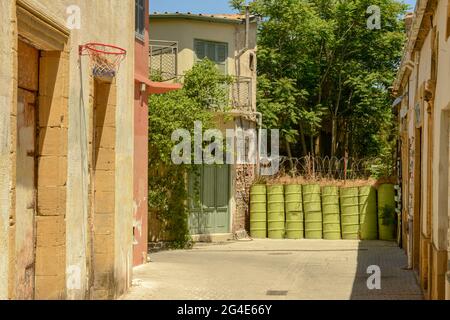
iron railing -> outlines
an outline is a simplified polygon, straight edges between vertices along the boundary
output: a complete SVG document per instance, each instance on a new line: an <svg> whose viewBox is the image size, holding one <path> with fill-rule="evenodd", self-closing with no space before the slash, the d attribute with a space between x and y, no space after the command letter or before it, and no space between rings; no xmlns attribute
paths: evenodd
<svg viewBox="0 0 450 320"><path fill-rule="evenodd" d="M178 42L174 41L154 40L150 40L150 76L152 80L164 82L165 81L169 81L177 78L178 70Z"/></svg>
<svg viewBox="0 0 450 320"><path fill-rule="evenodd" d="M234 77L233 81L231 85L231 106L234 111L247 112L252 112L253 97L252 82L252 78L248 77Z"/></svg>

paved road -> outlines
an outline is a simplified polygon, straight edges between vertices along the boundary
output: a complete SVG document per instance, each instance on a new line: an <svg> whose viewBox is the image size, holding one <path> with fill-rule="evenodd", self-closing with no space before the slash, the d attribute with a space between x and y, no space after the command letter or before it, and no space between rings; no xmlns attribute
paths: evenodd
<svg viewBox="0 0 450 320"><path fill-rule="evenodd" d="M406 266L406 256L395 244L387 242L376 242L307 240L296 241L286 240L256 240L252 241L229 242L220 244L198 244L191 250L166 251L151 255L152 262L134 269L133 289L122 299L147 299L178 300L217 299L230 300L253 299L257 300L272 299L402 299L423 299L413 272L402 269ZM381 268L381 290L368 290L367 285L367 268L373 264Z"/></svg>

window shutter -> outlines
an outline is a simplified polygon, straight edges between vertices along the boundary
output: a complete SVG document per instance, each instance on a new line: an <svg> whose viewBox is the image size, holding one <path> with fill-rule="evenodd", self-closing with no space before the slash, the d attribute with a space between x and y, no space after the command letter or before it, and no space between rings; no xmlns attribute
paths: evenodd
<svg viewBox="0 0 450 320"><path fill-rule="evenodd" d="M210 43L210 42L206 44L206 55L208 59L214 62L218 61L217 60L216 55L216 47L214 43Z"/></svg>
<svg viewBox="0 0 450 320"><path fill-rule="evenodd" d="M145 10L145 0L135 0L135 31L137 35L138 36L143 38L145 34L145 20L147 17Z"/></svg>
<svg viewBox="0 0 450 320"><path fill-rule="evenodd" d="M145 9L145 5L144 1L146 0L140 0L140 15L141 19L140 32L141 35L144 35L145 31L145 16L146 18Z"/></svg>
<svg viewBox="0 0 450 320"><path fill-rule="evenodd" d="M226 61L227 57L227 46L223 44L219 44L217 45L218 49L218 57L217 62L220 63L224 63Z"/></svg>
<svg viewBox="0 0 450 320"><path fill-rule="evenodd" d="M203 41L197 40L195 42L195 51L197 59L200 60L204 58L205 58L206 54L205 49L205 44Z"/></svg>
<svg viewBox="0 0 450 320"><path fill-rule="evenodd" d="M138 33L139 31L139 9L138 0L136 0L135 3L135 32Z"/></svg>
<svg viewBox="0 0 450 320"><path fill-rule="evenodd" d="M200 40L194 40L194 49L196 56L196 60L201 60L207 58L216 64L219 71L223 74L227 74L227 68L228 46L226 43L219 43Z"/></svg>

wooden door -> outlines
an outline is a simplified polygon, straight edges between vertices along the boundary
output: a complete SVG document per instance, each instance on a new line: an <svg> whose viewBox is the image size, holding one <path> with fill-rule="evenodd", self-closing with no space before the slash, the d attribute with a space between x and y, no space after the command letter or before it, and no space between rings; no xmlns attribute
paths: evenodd
<svg viewBox="0 0 450 320"><path fill-rule="evenodd" d="M189 180L190 211L189 224L191 234L210 234L229 233L230 226L229 199L229 165L204 165L199 168L198 175L192 174Z"/></svg>
<svg viewBox="0 0 450 320"><path fill-rule="evenodd" d="M35 267L35 244L36 240L35 229L36 203L36 141L36 102L38 90L39 51L25 43L19 41L18 52L18 81L17 104L17 114L16 165L15 235L15 286L14 299L34 299Z"/></svg>
<svg viewBox="0 0 450 320"><path fill-rule="evenodd" d="M35 167L35 94L19 88L18 93L17 128L17 158L16 163L17 167L16 192L16 260L16 299L32 299L34 295L34 260L35 234L34 230L36 206Z"/></svg>

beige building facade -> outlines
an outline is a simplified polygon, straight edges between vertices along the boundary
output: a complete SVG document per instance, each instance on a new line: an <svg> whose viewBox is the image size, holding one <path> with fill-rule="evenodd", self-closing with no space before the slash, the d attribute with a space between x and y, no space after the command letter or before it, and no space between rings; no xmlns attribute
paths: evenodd
<svg viewBox="0 0 450 320"><path fill-rule="evenodd" d="M122 294L130 286L132 269L133 161L135 2L128 0L2 0L0 4L0 168L0 299L110 299ZM112 82L107 84L93 77L88 57L79 55L79 46L89 42L109 43L124 48L127 54Z"/></svg>
<svg viewBox="0 0 450 320"><path fill-rule="evenodd" d="M407 16L408 40L399 73L394 85L394 91L397 97L396 109L399 115L402 167L402 200L403 206L402 219L403 223L402 227L403 245L408 255L409 267L415 270L426 298L431 299L450 299L449 227L450 201L449 175L450 115L450 91L448 87L450 80L450 0L419 0L414 13Z"/></svg>
<svg viewBox="0 0 450 320"><path fill-rule="evenodd" d="M225 133L226 129L242 130L249 129L257 129L262 117L256 109L257 63L256 59L258 18L250 15L229 15L223 14L208 15L185 13L150 14L150 31L151 53L151 69L164 72L164 68L168 62L177 64L172 70L175 74L166 78L183 83L183 76L200 60L206 58L215 62L221 73L234 77L233 83L230 87L230 110L227 117L217 114L217 127ZM220 240L232 238L236 232L249 228L249 189L257 175L257 166L253 164L237 164L215 168L203 166L200 197L203 209L191 207L190 227L194 240ZM150 240L158 240L154 224L156 217L149 217ZM176 49L169 51L158 51L158 45L152 50L152 44L169 44Z"/></svg>

